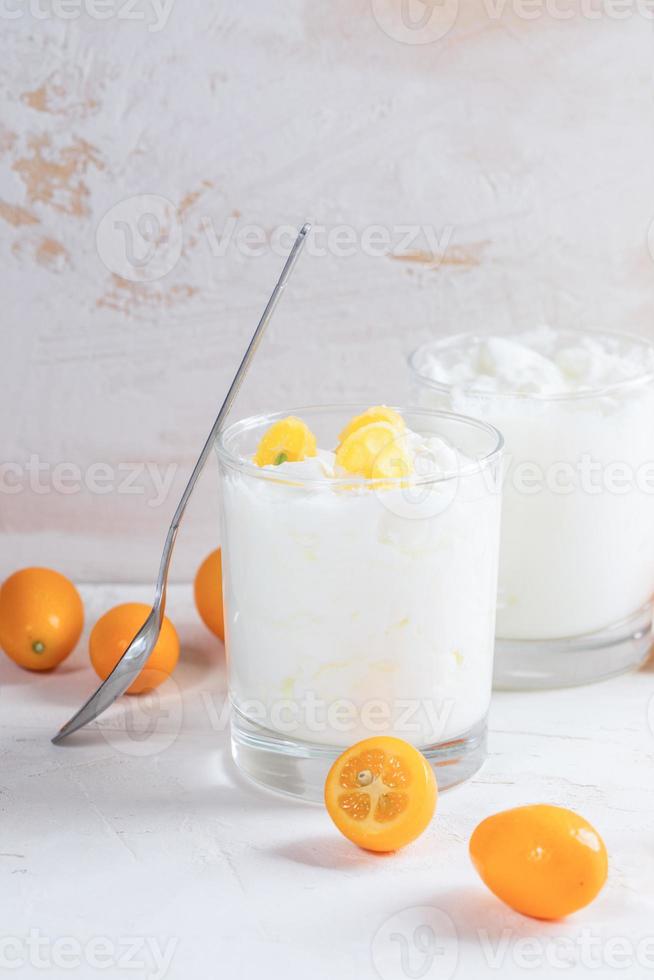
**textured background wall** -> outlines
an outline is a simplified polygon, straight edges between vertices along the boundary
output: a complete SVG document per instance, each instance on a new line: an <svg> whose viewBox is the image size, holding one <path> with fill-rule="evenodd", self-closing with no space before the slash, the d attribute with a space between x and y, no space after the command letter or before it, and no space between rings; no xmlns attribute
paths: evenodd
<svg viewBox="0 0 654 980"><path fill-rule="evenodd" d="M152 579L169 517L280 266L285 226L310 218L318 225L236 412L333 399L393 400L404 395L404 356L418 342L449 329L519 325L547 319L554 323L623 328L653 334L654 264L647 245L653 211L652 26L645 3L608 5L464 0L425 6L418 0L252 0L248 3L195 0L2 0L0 15L0 205L2 289L0 573L28 563L52 564L82 580ZM218 538L216 474L211 466L180 541L174 576L185 580Z"/></svg>

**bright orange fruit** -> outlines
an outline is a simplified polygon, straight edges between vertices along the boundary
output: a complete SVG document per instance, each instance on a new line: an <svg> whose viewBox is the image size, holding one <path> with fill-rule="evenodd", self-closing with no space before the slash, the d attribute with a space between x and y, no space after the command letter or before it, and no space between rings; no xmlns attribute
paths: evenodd
<svg viewBox="0 0 654 980"><path fill-rule="evenodd" d="M426 828L434 815L437 797L437 785L433 770L425 758L415 747L400 739L388 736L379 736L361 741L345 751L333 764L326 779L324 797L328 812L338 829L349 839L362 848L382 852L394 851L416 839Z"/></svg>
<svg viewBox="0 0 654 980"><path fill-rule="evenodd" d="M547 920L561 918L586 906L596 897L607 879L608 861L605 845L597 831L577 813L562 807L541 804L513 808L488 817L477 826L471 838L469 848L471 859L482 880L494 894L512 908L524 915Z"/></svg>
<svg viewBox="0 0 654 980"><path fill-rule="evenodd" d="M411 460L403 444L401 435L395 427L386 421L374 421L354 429L339 446L336 452L336 464L347 472L369 479L408 477L412 469Z"/></svg>
<svg viewBox="0 0 654 980"><path fill-rule="evenodd" d="M339 435L339 444L342 444L348 436L358 429L373 422L377 422L381 421L390 424L398 433L403 431L406 427L405 421L397 411L384 405L371 407L359 415L352 418Z"/></svg>
<svg viewBox="0 0 654 980"><path fill-rule="evenodd" d="M0 645L11 659L21 666L31 670L49 670L65 659L76 646L83 628L84 612L81 597L72 582L60 573L46 568L31 567L15 572L5 581L0 590Z"/></svg>
<svg viewBox="0 0 654 980"><path fill-rule="evenodd" d="M301 461L308 457L316 456L317 452L316 438L304 421L294 416L290 416L274 423L266 432L260 441L253 461L259 466L278 465L284 462L294 462Z"/></svg>
<svg viewBox="0 0 654 980"><path fill-rule="evenodd" d="M205 625L217 636L224 641L224 618L222 588L222 572L221 549L218 548L207 556L199 567L194 583L194 596L197 609Z"/></svg>
<svg viewBox="0 0 654 980"><path fill-rule="evenodd" d="M89 652L92 665L101 679L107 678L149 615L150 607L143 603L126 603L114 607L100 617L92 629L89 639ZM176 630L168 618L164 617L160 635L154 648L140 673L127 690L126 694L139 694L157 687L171 675L179 659L179 641Z"/></svg>

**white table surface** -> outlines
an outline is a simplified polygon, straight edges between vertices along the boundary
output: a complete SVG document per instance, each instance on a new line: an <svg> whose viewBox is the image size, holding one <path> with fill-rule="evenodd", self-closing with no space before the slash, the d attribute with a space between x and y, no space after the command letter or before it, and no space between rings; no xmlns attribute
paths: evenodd
<svg viewBox="0 0 654 980"><path fill-rule="evenodd" d="M1 749L0 753L0 973L16 977L138 977L315 980L435 978L524 977L645 977L654 967L654 668L582 689L493 697L489 761L471 782L442 794L433 825L415 844L392 856L375 856L357 849L338 834L322 808L271 795L248 784L231 764L224 710L225 680L223 647L201 626L193 607L190 587L172 587L167 609L182 637L183 659L150 719L151 733L135 738L148 722L138 699L129 698L65 746L53 747L48 739L97 683L83 642L67 662L50 675L28 674L0 656ZM602 832L610 854L610 880L595 904L563 923L546 924L523 918L501 905L481 884L467 856L467 840L478 821L492 812L527 802L549 802L576 808ZM131 599L149 600L149 589L104 586L82 588L89 626L110 604Z"/></svg>

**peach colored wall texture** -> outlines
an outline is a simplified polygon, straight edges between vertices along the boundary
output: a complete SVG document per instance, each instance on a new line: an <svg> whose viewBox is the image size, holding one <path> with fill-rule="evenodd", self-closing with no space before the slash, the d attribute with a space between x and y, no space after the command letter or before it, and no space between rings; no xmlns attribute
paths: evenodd
<svg viewBox="0 0 654 980"><path fill-rule="evenodd" d="M316 230L236 410L242 412L341 398L390 401L404 397L406 352L430 335L456 328L494 329L548 320L557 324L624 328L651 334L654 287L652 72L654 4L641 0L331 0L252 0L248 3L194 0L0 0L0 225L2 229L2 344L0 504L2 574L24 563L52 564L82 580L151 579L178 495L288 248L291 227L310 217ZM215 467L205 475L180 541L174 576L186 580L219 536Z"/></svg>

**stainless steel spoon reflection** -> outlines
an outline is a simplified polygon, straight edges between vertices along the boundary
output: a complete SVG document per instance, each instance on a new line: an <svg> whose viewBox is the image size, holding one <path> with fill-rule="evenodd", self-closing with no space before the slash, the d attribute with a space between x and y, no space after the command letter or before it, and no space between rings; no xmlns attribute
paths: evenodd
<svg viewBox="0 0 654 980"><path fill-rule="evenodd" d="M311 227L310 223L305 223L299 233L218 414L179 503L167 533L156 584L155 600L150 614L111 673L88 700L52 739L53 744L58 744L104 712L131 684L140 672L157 642L164 618L167 579L172 554L178 530L188 502L214 443L216 437L239 391L248 369L306 240Z"/></svg>

